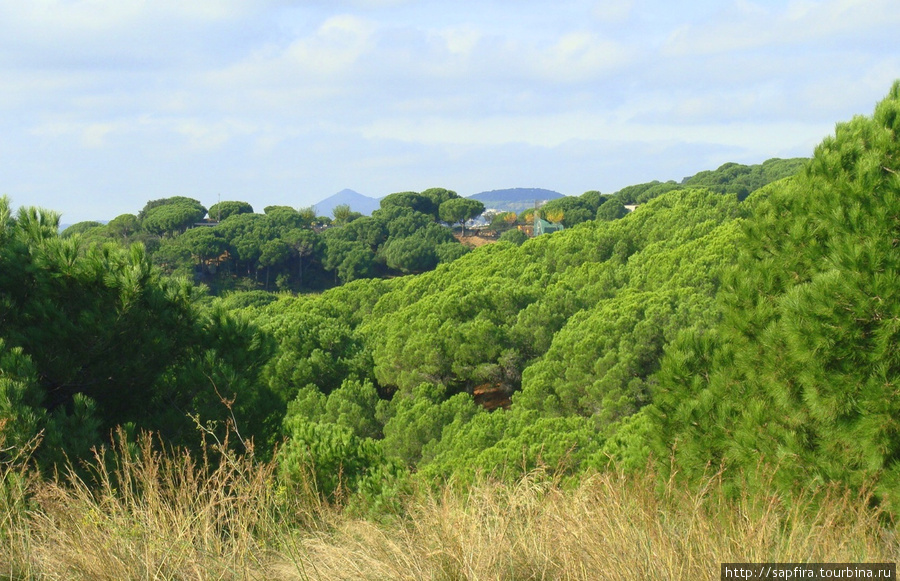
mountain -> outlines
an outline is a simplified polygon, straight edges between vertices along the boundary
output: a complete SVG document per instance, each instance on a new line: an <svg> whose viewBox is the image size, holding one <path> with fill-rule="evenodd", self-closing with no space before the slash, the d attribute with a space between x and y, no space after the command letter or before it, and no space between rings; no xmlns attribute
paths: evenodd
<svg viewBox="0 0 900 581"><path fill-rule="evenodd" d="M354 211L359 212L365 215L370 215L372 212L380 207L379 200L374 198L368 197L350 189L345 189L315 204L314 208L318 216L331 216L334 208L339 205L346 204Z"/></svg>
<svg viewBox="0 0 900 581"><path fill-rule="evenodd" d="M534 207L536 200L541 202L564 197L563 194L550 190L538 188L511 188L482 192L468 197L480 201L482 201L487 209L495 209L501 211L519 212Z"/></svg>

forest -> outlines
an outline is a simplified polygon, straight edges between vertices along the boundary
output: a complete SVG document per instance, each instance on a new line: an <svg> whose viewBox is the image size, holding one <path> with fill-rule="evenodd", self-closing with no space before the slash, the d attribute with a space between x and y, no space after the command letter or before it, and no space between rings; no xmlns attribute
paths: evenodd
<svg viewBox="0 0 900 581"><path fill-rule="evenodd" d="M329 219L302 208L268 207L259 215L246 202L220 202L209 208L185 196L151 201L138 213L60 230L58 214L0 203L0 524L0 579L52 578L59 547L76 547L98 522L117 533L75 577L194 578L596 578L619 554L609 537L634 533L638 549L653 540L671 559L655 561L639 551L621 558L653 577L694 578L703 559L717 564L699 577L718 577L718 561L898 561L895 518L900 514L900 130L900 81L872 114L840 123L807 159L771 160L756 166L727 164L680 181L641 183L607 196L595 191L551 201L537 211L566 229L531 238L516 228L533 214L494 216L498 242L472 249L459 242L452 227L484 212L484 205L442 188L391 194L370 218L339 207ZM549 562L537 543L558 544L567 537L565 559ZM582 545L557 527L581 525ZM163 549L174 534L191 540ZM497 561L481 561L500 542ZM191 560L209 568L187 574Z"/></svg>

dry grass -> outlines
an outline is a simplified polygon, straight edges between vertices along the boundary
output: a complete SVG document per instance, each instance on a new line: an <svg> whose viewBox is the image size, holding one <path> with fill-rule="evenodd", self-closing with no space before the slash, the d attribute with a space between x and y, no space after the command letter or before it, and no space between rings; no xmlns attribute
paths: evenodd
<svg viewBox="0 0 900 581"><path fill-rule="evenodd" d="M52 480L29 479L20 457L0 465L4 481L0 509L0 579L377 579L488 580L511 579L718 579L720 562L736 561L897 562L900 551L895 531L864 499L836 493L814 504L810 499L783 499L776 495L727 500L716 477L709 478L704 489L688 491L672 483L661 487L653 474L631 476L610 472L586 478L573 488L563 486L542 474L534 474L513 486L487 481L468 489L445 487L440 494L423 491L408 499L405 515L385 524L352 518L318 501L313 491L280 489L274 478L272 466L225 454L215 465L182 453L159 454L145 437L136 448L125 446L92 462L92 485L73 473Z"/></svg>
<svg viewBox="0 0 900 581"><path fill-rule="evenodd" d="M863 500L846 495L833 495L815 506L810 501L787 501L776 496L727 501L716 478L709 478L707 489L691 492L680 490L672 483L659 493L652 477L606 473L587 478L575 490L565 490L536 476L524 480L515 487L486 483L469 492L446 490L442 496L416 500L404 524L388 528L361 521L346 522L330 536L308 539L304 545L320 579L512 579L690 579L718 579L721 562L896 562L900 556L900 544Z"/></svg>
<svg viewBox="0 0 900 581"><path fill-rule="evenodd" d="M25 464L8 462L6 468L19 482L30 481L30 486L6 487L9 509L3 522L6 546L0 546L0 579L81 579L118 581L132 579L272 579L274 563L283 568L284 558L272 550L279 539L286 536L287 526L312 532L325 510L308 491L292 491L296 496L288 498L289 492L277 486L271 466L229 453L218 455L214 464L206 457L197 459L184 452L159 453L148 434L136 445L121 442L113 453L100 452L85 468L89 478L71 469L65 475L46 481L30 475Z"/></svg>

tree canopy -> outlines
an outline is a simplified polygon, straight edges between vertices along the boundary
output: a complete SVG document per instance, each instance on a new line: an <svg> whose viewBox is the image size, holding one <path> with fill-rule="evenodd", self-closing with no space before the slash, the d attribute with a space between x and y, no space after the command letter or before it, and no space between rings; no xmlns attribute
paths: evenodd
<svg viewBox="0 0 900 581"><path fill-rule="evenodd" d="M465 222L480 215L485 210L484 205L481 201L464 198L453 198L442 203L439 209L439 213L440 219L451 224L458 223L462 226L463 235L465 232Z"/></svg>
<svg viewBox="0 0 900 581"><path fill-rule="evenodd" d="M263 215L241 206L214 225L201 221L199 201L179 197L150 201L137 216L121 215L108 225L85 224L59 235L57 214L31 207L12 213L8 200L0 198L0 428L13 447L44 433L37 463L44 470L86 455L115 427L157 430L166 443L197 444L196 423L212 434L240 426L242 444L252 440L278 463L277 490L306 485L330 502L359 497L376 507L404 487L473 483L480 473L511 480L548 467L559 480L603 469L646 470L690 488L714 468L728 491L762 490L780 495L825 491L837 486L866 494L893 519L900 505L900 403L898 218L900 206L900 81L870 116L841 123L808 160L770 160L759 166L728 164L683 181L639 183L607 197L594 190L548 203L540 211L574 227L534 239L511 229L496 243L473 249L460 245L444 222L461 223L485 210L480 203L441 189L391 194L371 217L337 210L332 222L286 206L267 206Z"/></svg>

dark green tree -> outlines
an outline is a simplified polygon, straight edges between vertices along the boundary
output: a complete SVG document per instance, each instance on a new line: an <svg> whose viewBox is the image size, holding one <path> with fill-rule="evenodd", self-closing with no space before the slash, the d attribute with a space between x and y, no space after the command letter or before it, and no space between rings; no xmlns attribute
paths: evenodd
<svg viewBox="0 0 900 581"><path fill-rule="evenodd" d="M397 206L408 208L426 215L435 216L437 212L437 208L435 205L435 199L440 199L440 195L431 196L414 192L401 192L388 195L381 199L380 204L381 209L386 209L390 207Z"/></svg>
<svg viewBox="0 0 900 581"><path fill-rule="evenodd" d="M338 268L337 273L342 282L348 282L359 279L372 277L374 273L374 256L369 250L357 246L351 250L345 255Z"/></svg>
<svg viewBox="0 0 900 581"><path fill-rule="evenodd" d="M541 208L541 213L546 216L551 216L557 214L561 214L563 218L559 221L567 228L586 221L594 219L597 209L589 202L579 197L567 196L562 198L558 198L550 201Z"/></svg>
<svg viewBox="0 0 900 581"><path fill-rule="evenodd" d="M435 245L426 239L424 235L414 235L409 237L393 239L384 246L382 255L388 267L406 274L417 272L422 272L433 269L437 265L438 259L435 249Z"/></svg>
<svg viewBox="0 0 900 581"><path fill-rule="evenodd" d="M215 229L208 227L196 227L189 230L177 238L177 243L187 249L196 259L199 265L211 259L219 257L223 253L227 247L227 243L218 233Z"/></svg>
<svg viewBox="0 0 900 581"><path fill-rule="evenodd" d="M520 230L516 229L512 229L503 233L500 237L500 241L509 242L518 246L519 246L528 240L528 235L524 232Z"/></svg>
<svg viewBox="0 0 900 581"><path fill-rule="evenodd" d="M900 370L896 353L900 259L896 250L896 217L900 211L900 81L870 116L837 125L835 134L820 145L805 170L795 178L762 188L745 201L752 209L740 242L736 265L723 274L723 291L719 295L720 323L707 333L701 328L684 335L663 362L654 404L658 453L674 448L675 467L684 476L699 476L707 465L723 465L742 487L773 487L787 492L838 484L855 489L874 487L878 502L893 512L900 508L900 431L896 426L900 402L895 396Z"/></svg>
<svg viewBox="0 0 900 581"><path fill-rule="evenodd" d="M289 245L284 241L280 239L273 239L265 242L261 248L259 263L260 267L266 268L265 290L269 289L270 272L272 267L282 265L287 262L290 257L291 249Z"/></svg>
<svg viewBox="0 0 900 581"><path fill-rule="evenodd" d="M283 240L290 248L297 261L297 277L298 285L302 288L304 281L304 268L306 264L316 256L321 254L323 250L323 244L319 235L314 231L310 229L293 229L283 235Z"/></svg>
<svg viewBox="0 0 900 581"><path fill-rule="evenodd" d="M465 222L476 217L485 211L484 205L481 201L464 198L453 198L443 203L439 209L440 219L450 224L460 223L463 236L465 235Z"/></svg>
<svg viewBox="0 0 900 581"><path fill-rule="evenodd" d="M143 228L154 234L161 235L172 235L183 232L192 225L201 221L206 216L207 211L198 201L185 198L170 198L163 203L154 205L148 209L146 205L142 213L141 223Z"/></svg>
<svg viewBox="0 0 900 581"><path fill-rule="evenodd" d="M253 208L249 203L241 201L222 201L211 206L208 211L209 219L218 222L226 219L230 216L238 214L249 213L253 213Z"/></svg>
<svg viewBox="0 0 900 581"><path fill-rule="evenodd" d="M435 221L440 220L440 217L438 211L441 204L450 199L460 198L460 196L454 191L443 188L430 188L420 193L421 195L426 196L432 200L433 207L434 209L431 215Z"/></svg>
<svg viewBox="0 0 900 581"><path fill-rule="evenodd" d="M616 220L627 215L628 211L620 201L616 199L613 199L600 206L597 211L596 218L597 220L606 221Z"/></svg>
<svg viewBox="0 0 900 581"><path fill-rule="evenodd" d="M107 225L108 231L112 236L126 240L131 236L140 230L140 222L135 214L123 214L110 221Z"/></svg>
<svg viewBox="0 0 900 581"><path fill-rule="evenodd" d="M83 221L72 225L66 228L60 235L64 238L68 238L75 235L81 235L95 229L101 229L105 227L101 222L93 221Z"/></svg>

